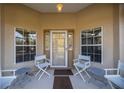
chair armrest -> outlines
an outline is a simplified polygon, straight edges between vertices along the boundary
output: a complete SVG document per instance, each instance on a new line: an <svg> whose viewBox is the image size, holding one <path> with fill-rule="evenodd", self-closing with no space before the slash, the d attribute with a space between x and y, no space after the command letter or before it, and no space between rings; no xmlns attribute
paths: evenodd
<svg viewBox="0 0 124 93"><path fill-rule="evenodd" d="M110 68L108 69L104 69L105 71L105 75L108 75L108 71L117 71L117 75L118 73L118 69L116 68Z"/></svg>
<svg viewBox="0 0 124 93"><path fill-rule="evenodd" d="M86 68L90 67L92 65L88 62L86 62L84 63Z"/></svg>
<svg viewBox="0 0 124 93"><path fill-rule="evenodd" d="M76 62L79 60L77 59L72 60L75 62Z"/></svg>

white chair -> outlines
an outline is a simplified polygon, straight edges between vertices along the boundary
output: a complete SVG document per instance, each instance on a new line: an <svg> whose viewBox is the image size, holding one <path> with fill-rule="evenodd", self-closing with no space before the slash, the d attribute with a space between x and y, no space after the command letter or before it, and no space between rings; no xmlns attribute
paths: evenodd
<svg viewBox="0 0 124 93"><path fill-rule="evenodd" d="M121 75L123 73L123 75L124 75L124 62L122 62L120 60L118 61L118 67L117 68L109 68L109 69L105 69L105 75L104 76L108 80L108 82L110 84L111 88L116 88L114 87L113 83L116 85L120 88L124 89L124 76ZM116 71L116 74L115 74L115 71ZM113 72L113 73L110 73L110 72ZM122 73L120 73L121 71ZM114 72L113 71L114 71ZM108 72L109 72L109 73Z"/></svg>
<svg viewBox="0 0 124 93"><path fill-rule="evenodd" d="M16 79L15 71L17 70L0 70L1 74L0 79L0 88L3 88L1 89L6 88L11 85L11 82L15 79ZM2 73L7 73L5 72L9 73L7 72L12 72L14 74L11 75L3 76Z"/></svg>
<svg viewBox="0 0 124 93"><path fill-rule="evenodd" d="M88 77L91 78L87 71L86 71L91 65L90 56L86 56L80 55L79 54L78 59L74 59L73 62L74 60L74 65L77 71L78 72L73 75L75 75L79 74L85 83L85 81L86 81L81 73L84 72L85 72Z"/></svg>
<svg viewBox="0 0 124 93"><path fill-rule="evenodd" d="M39 78L38 77L38 81L43 75L45 72L50 78L50 74L46 71L47 69L50 65L50 60L46 58L46 55L42 55L38 56L35 56L35 66L40 70L36 73L35 77L36 76L42 71L42 72Z"/></svg>

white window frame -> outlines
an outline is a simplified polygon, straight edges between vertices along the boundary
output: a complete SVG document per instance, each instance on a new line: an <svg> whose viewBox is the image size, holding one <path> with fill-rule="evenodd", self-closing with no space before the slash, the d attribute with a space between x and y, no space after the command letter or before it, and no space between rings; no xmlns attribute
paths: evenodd
<svg viewBox="0 0 124 93"><path fill-rule="evenodd" d="M101 61L102 62L93 62L91 63L98 64L103 64L103 47L104 43L103 45L104 40L103 42L104 38L103 40L104 35L103 26L99 26L97 27L90 28L88 29L84 29L80 31L80 56L82 54L81 51L82 51L81 48L83 46L101 46L101 58L102 56ZM101 27L101 44L88 44L82 45L82 37L81 36L83 31L87 31L93 29L98 28Z"/></svg>
<svg viewBox="0 0 124 93"><path fill-rule="evenodd" d="M22 27L14 27L14 64L20 64L33 61L34 60L28 61L24 61L17 63L16 60L16 46L35 46L36 48L36 55L37 53L37 32L35 32L36 34L36 45L16 45L16 29L19 28L24 29L22 30L26 29ZM28 31L32 31L34 30L30 30ZM24 55L23 54L23 56L24 56Z"/></svg>

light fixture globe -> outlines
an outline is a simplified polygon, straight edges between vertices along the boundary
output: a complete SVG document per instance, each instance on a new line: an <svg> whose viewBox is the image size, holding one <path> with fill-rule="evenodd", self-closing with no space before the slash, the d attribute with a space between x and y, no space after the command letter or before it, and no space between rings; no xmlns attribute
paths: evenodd
<svg viewBox="0 0 124 93"><path fill-rule="evenodd" d="M57 7L58 12L61 12L63 7L63 4L57 4L56 9Z"/></svg>

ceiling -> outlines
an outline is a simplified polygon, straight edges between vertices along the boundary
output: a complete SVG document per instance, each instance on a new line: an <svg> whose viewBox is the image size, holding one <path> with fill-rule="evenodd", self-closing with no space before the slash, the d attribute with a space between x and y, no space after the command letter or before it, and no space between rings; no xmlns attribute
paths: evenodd
<svg viewBox="0 0 124 93"><path fill-rule="evenodd" d="M27 3L23 4L26 5L26 6L31 8L37 11L44 13L57 13L58 12L56 8L57 3ZM80 11L80 10L85 8L90 5L92 5L90 3L86 4L88 3L64 3L63 6L63 8L61 12L64 13L74 13Z"/></svg>

